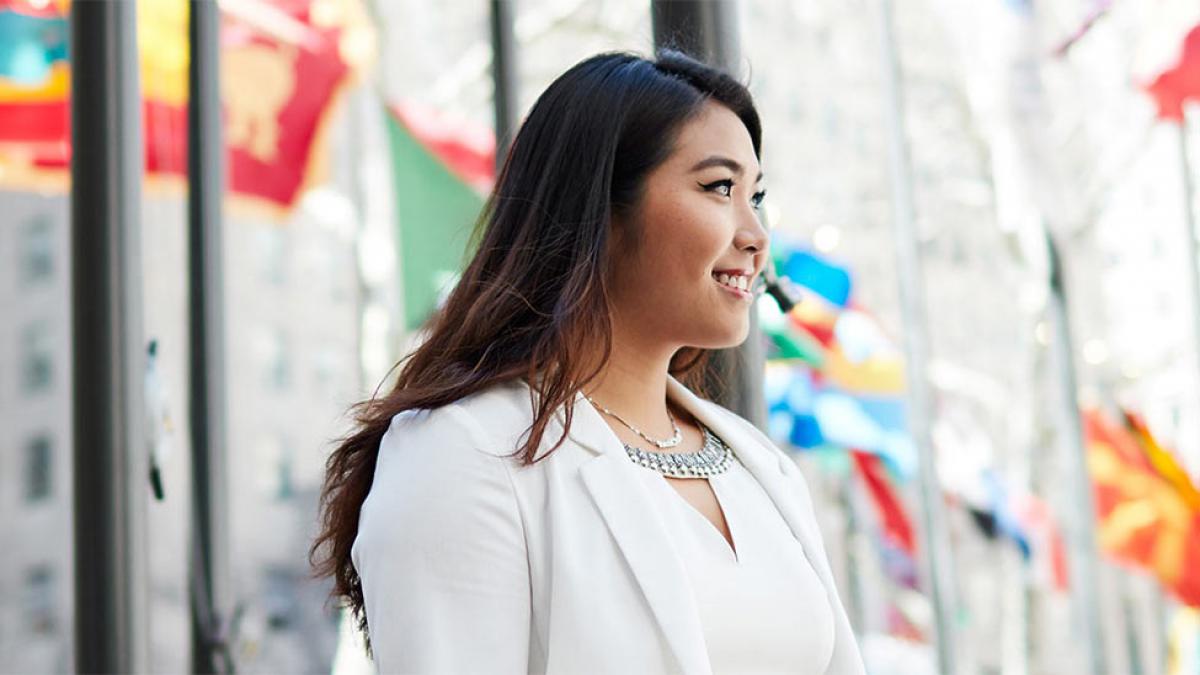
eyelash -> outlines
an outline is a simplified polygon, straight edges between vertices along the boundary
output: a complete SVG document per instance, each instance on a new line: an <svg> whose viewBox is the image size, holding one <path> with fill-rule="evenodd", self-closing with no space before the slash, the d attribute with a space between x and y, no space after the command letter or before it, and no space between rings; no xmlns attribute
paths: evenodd
<svg viewBox="0 0 1200 675"><path fill-rule="evenodd" d="M707 184L702 184L703 188L708 191L713 191L720 186L728 186L731 192L735 183L730 179L724 179ZM755 209L759 209L766 194L766 190L761 190L752 196L751 201Z"/></svg>

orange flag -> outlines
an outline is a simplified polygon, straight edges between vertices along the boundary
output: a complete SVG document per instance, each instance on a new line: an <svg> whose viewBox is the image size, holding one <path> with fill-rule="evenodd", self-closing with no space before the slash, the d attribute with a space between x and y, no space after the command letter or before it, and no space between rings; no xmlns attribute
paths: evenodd
<svg viewBox="0 0 1200 675"><path fill-rule="evenodd" d="M1094 484L1100 548L1115 559L1151 572L1169 590L1187 605L1200 606L1200 499L1193 485L1168 452L1160 447L1137 417L1130 428L1112 422L1097 410L1084 411L1084 428L1088 443L1088 464Z"/></svg>

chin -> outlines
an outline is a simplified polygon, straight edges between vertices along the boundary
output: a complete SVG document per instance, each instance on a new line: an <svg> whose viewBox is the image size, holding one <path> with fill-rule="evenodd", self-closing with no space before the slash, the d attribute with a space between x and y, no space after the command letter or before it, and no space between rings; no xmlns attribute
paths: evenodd
<svg viewBox="0 0 1200 675"><path fill-rule="evenodd" d="M720 333L711 333L703 340L697 340L693 346L704 349L725 349L739 346L746 341L749 333L749 322L747 321L736 327L728 327Z"/></svg>

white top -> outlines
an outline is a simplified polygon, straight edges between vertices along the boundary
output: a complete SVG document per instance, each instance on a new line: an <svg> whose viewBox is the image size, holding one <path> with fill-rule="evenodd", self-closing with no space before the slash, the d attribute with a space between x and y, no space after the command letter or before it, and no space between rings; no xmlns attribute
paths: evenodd
<svg viewBox="0 0 1200 675"><path fill-rule="evenodd" d="M716 527L671 486L658 471L637 465L668 527L670 536L682 559L697 605L713 673L825 673L832 659L835 637L834 615L825 589L796 538L764 490L739 460L725 472L708 478L723 511L737 554Z"/></svg>
<svg viewBox="0 0 1200 675"><path fill-rule="evenodd" d="M362 507L351 557L361 580L373 651L380 674L519 673L559 675L729 675L712 669L696 595L684 560L699 561L698 555L682 556L657 495L682 499L663 478L631 462L614 431L582 395L552 415L538 455L561 443L552 455L527 466L508 456L532 424L531 389L521 382L496 387L435 410L407 411L396 416L380 444L372 486ZM807 484L797 464L750 423L724 408L699 398L672 377L667 383L669 398L727 442L776 510L806 554L825 590L825 599L833 609L835 633L832 660L825 669L830 675L864 675L865 669L825 553ZM770 520L755 515L753 492L719 488L747 564L772 561L768 543L781 539L755 532ZM766 623L772 635L794 625L798 641L824 622L808 600L793 617ZM737 619L757 624L760 612L743 592ZM714 636L706 640L719 649L725 642ZM654 478L661 495L642 480ZM725 542L714 533L708 544ZM790 636L772 643L793 644ZM573 413L569 431L563 422Z"/></svg>

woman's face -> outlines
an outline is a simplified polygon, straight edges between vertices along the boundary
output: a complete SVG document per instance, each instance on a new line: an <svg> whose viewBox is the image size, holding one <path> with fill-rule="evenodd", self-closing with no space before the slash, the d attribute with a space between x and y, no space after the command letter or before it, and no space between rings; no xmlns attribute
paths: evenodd
<svg viewBox="0 0 1200 675"><path fill-rule="evenodd" d="M647 177L640 203L613 235L611 290L615 321L626 330L678 347L723 348L740 344L748 334L753 297L749 290L766 263L768 235L757 217L761 174L750 136L742 121L727 107L710 101L680 132L673 154Z"/></svg>

